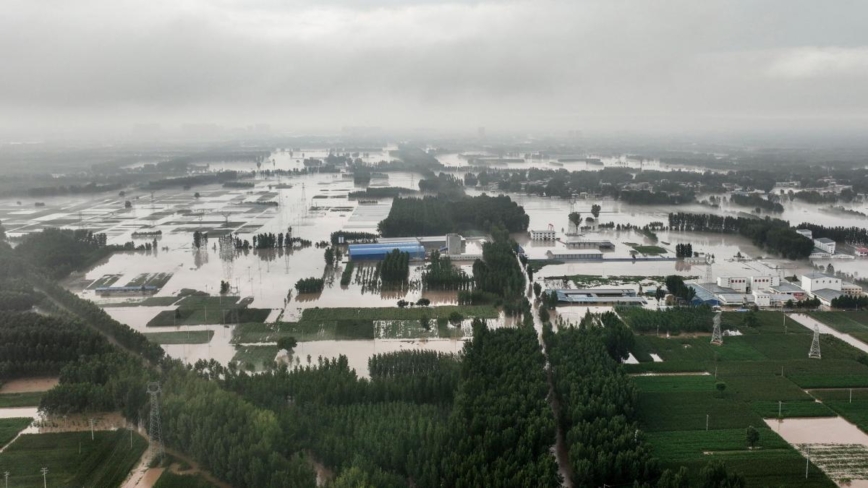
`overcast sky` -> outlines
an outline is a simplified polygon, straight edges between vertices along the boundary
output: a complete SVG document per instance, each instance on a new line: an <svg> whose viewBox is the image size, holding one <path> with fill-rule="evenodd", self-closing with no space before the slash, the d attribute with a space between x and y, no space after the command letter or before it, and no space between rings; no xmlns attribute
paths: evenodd
<svg viewBox="0 0 868 488"><path fill-rule="evenodd" d="M216 123L229 126L268 123L280 130L335 132L345 125L367 125L388 128L429 127L460 132L484 125L490 130L679 130L739 127L778 128L815 126L825 128L868 128L868 2L856 1L733 0L637 1L498 1L494 2L367 0L347 1L222 0L3 0L0 4L0 50L3 64L0 84L0 133L95 129L127 130L133 123L158 123L167 128L186 123Z"/></svg>

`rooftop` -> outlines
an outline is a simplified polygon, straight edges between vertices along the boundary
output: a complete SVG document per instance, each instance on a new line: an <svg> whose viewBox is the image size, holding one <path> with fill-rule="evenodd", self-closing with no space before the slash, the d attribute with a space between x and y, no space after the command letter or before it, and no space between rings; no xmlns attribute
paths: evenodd
<svg viewBox="0 0 868 488"><path fill-rule="evenodd" d="M830 301L841 296L843 293L839 291L835 290L827 289L821 289L813 291L814 296L827 301Z"/></svg>
<svg viewBox="0 0 868 488"><path fill-rule="evenodd" d="M804 292L804 290L800 287L791 283L782 281L779 285L769 287L773 290L780 292L789 293L793 293Z"/></svg>
<svg viewBox="0 0 868 488"><path fill-rule="evenodd" d="M834 240L827 238L818 238L814 241L826 244L834 244L835 242Z"/></svg>
<svg viewBox="0 0 868 488"><path fill-rule="evenodd" d="M833 278L833 277L817 272L810 272L812 273L807 273L801 276L812 280L819 279L829 279Z"/></svg>

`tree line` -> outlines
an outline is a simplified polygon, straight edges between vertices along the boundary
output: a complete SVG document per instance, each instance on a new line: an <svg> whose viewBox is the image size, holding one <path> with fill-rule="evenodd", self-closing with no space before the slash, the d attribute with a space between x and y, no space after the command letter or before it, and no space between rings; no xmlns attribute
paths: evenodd
<svg viewBox="0 0 868 488"><path fill-rule="evenodd" d="M465 290L471 286L472 282L472 278L470 277L459 268L456 268L453 264L450 257L441 255L439 251L436 250L431 253L429 261L422 275L422 281L426 289L431 290Z"/></svg>
<svg viewBox="0 0 868 488"><path fill-rule="evenodd" d="M837 242L841 242L854 245L864 245L868 244L868 230L863 227L859 227L855 226L849 227L838 226L834 227L830 227L804 222L798 228L811 230L814 239L821 238L828 238Z"/></svg>
<svg viewBox="0 0 868 488"><path fill-rule="evenodd" d="M670 213L668 217L670 230L735 234L739 234L752 240L753 244L779 254L787 259L805 259L810 255L814 247L813 242L795 231L786 221L771 218L759 219L741 217L721 216L708 214Z"/></svg>
<svg viewBox="0 0 868 488"><path fill-rule="evenodd" d="M492 197L484 195L473 197L462 197L456 200L450 200L444 197L404 198L395 198L389 214L377 227L383 237L397 237L439 235L473 229L488 231L494 226L504 227L508 232L522 232L527 230L529 219L523 208L505 196Z"/></svg>

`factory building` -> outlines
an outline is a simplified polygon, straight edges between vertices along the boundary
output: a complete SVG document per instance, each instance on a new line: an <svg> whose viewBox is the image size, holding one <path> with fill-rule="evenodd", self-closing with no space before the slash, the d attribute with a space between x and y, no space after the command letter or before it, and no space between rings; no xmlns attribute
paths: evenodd
<svg viewBox="0 0 868 488"><path fill-rule="evenodd" d="M554 241L556 238L556 234L555 230L545 229L547 230L530 230L530 235L532 240L547 240Z"/></svg>
<svg viewBox="0 0 868 488"><path fill-rule="evenodd" d="M750 279L747 277L717 277L717 286L724 288L729 288L735 291L742 293L746 293L750 283Z"/></svg>
<svg viewBox="0 0 868 488"><path fill-rule="evenodd" d="M863 290L861 286L853 283L847 282L842 281L841 286L841 290L843 294L853 297L859 297L863 295Z"/></svg>
<svg viewBox="0 0 868 488"><path fill-rule="evenodd" d="M585 249L614 250L615 246L610 240L593 240L575 239L564 242L565 246L570 249Z"/></svg>
<svg viewBox="0 0 868 488"><path fill-rule="evenodd" d="M547 259L568 261L571 260L580 260L584 261L591 260L599 261L603 260L603 255L601 251L597 250L583 250L579 251L565 250L550 250L546 252Z"/></svg>
<svg viewBox="0 0 868 488"><path fill-rule="evenodd" d="M409 254L411 259L425 259L425 249L416 239L399 242L395 242L368 244L355 244L349 245L349 258L352 260L380 260L384 259L386 255L396 249Z"/></svg>
<svg viewBox="0 0 868 488"><path fill-rule="evenodd" d="M608 288L601 289L559 289L550 291L557 295L558 302L562 303L582 305L641 305L645 303L645 299L636 295L636 292L632 289Z"/></svg>
<svg viewBox="0 0 868 488"><path fill-rule="evenodd" d="M753 276L750 278L751 290L754 291L768 291L771 287L775 286L780 285L780 276Z"/></svg>
<svg viewBox="0 0 868 488"><path fill-rule="evenodd" d="M807 292L813 295L818 290L827 289L840 292L842 288L841 279L814 272L815 273L809 273L801 276L801 287Z"/></svg>
<svg viewBox="0 0 868 488"><path fill-rule="evenodd" d="M814 246L819 249L830 254L835 254L836 244L834 240L827 238L819 238L814 240Z"/></svg>

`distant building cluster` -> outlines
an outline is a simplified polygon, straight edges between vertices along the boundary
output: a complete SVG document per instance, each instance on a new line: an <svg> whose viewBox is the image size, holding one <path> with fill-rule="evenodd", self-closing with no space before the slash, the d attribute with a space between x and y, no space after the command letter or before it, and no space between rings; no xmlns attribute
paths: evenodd
<svg viewBox="0 0 868 488"><path fill-rule="evenodd" d="M688 284L696 293L694 304L704 303L710 305L739 307L749 305L761 307L780 307L791 300L795 302L811 298L817 298L823 306L831 306L831 301L843 295L857 297L863 294L861 286L843 281L839 278L819 273L808 273L801 276L797 284L782 280L777 276L718 277L715 283L692 283Z"/></svg>

